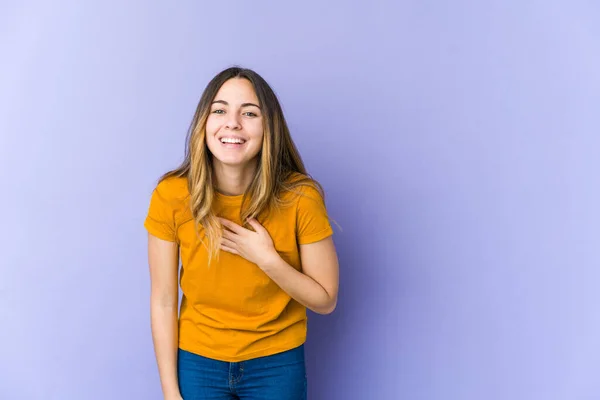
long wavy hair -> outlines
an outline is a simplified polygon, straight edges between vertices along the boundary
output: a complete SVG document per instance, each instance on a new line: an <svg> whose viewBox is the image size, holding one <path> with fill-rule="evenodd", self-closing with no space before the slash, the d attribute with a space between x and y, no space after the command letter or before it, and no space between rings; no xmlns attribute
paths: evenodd
<svg viewBox="0 0 600 400"><path fill-rule="evenodd" d="M235 66L224 70L218 74L209 82L202 95L187 133L184 161L179 167L162 175L159 182L170 177L186 177L190 195L189 202L196 229L196 235L207 248L209 266L213 259L219 259L222 228L213 210L213 204L216 192L212 160L213 156L206 145L206 122L210 112L211 104L222 85L231 78L246 78L253 86L261 108L264 133L262 147L258 155L256 174L243 196L240 218L246 226L246 218L259 218L273 208L285 206L288 202L283 200L282 194L287 191L302 195L301 191L297 190L300 186L307 185L314 187L324 198L325 194L321 185L307 173L300 155L292 139L279 102L273 90L261 76L252 70ZM202 230L204 237L199 236Z"/></svg>

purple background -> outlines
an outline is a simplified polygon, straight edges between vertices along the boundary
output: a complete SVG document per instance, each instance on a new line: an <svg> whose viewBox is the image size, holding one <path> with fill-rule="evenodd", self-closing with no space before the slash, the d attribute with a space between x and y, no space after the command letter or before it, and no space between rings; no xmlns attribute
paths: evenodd
<svg viewBox="0 0 600 400"><path fill-rule="evenodd" d="M600 268L600 44L600 4L592 1L536 1L268 2L203 2L93 1L2 2L0 6L0 211L0 325L0 399L161 399L150 333L146 234L142 224L156 177L182 160L185 133L203 88L214 74L235 63L258 70L278 93L295 140L311 173L324 184L331 215L344 229L335 233L341 264L341 290L338 310L328 317L311 314L307 350L311 399L512 400L600 399Z"/></svg>

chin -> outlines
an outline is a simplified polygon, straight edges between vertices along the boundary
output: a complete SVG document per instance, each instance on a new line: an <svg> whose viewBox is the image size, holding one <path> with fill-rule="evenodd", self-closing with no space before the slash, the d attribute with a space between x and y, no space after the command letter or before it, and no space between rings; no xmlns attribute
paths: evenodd
<svg viewBox="0 0 600 400"><path fill-rule="evenodd" d="M242 166L248 163L251 160L233 158L231 157L224 157L214 156L215 161L216 161L222 164L230 166Z"/></svg>

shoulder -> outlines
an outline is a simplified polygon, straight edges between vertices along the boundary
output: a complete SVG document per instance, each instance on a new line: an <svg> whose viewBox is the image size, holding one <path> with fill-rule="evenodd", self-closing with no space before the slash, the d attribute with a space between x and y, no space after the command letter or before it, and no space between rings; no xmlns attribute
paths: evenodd
<svg viewBox="0 0 600 400"><path fill-rule="evenodd" d="M158 192L164 197L171 199L183 199L189 194L188 187L187 178L183 177L167 177L158 182L155 189Z"/></svg>
<svg viewBox="0 0 600 400"><path fill-rule="evenodd" d="M325 194L323 189L319 182L307 175L295 172L286 180L287 189L283 197L286 202L289 201L295 204L296 209L303 209L315 207L324 207L324 200Z"/></svg>
<svg viewBox="0 0 600 400"><path fill-rule="evenodd" d="M153 197L160 199L160 202L166 206L174 209L181 208L189 197L189 191L186 177L168 177L159 181L153 191Z"/></svg>
<svg viewBox="0 0 600 400"><path fill-rule="evenodd" d="M295 203L296 232L298 243L302 245L319 241L333 234L333 230L329 221L328 211L325 204L325 195L322 187L319 182L307 175L299 174L295 174L290 178L293 182L290 186L290 190L293 194L293 203Z"/></svg>
<svg viewBox="0 0 600 400"><path fill-rule="evenodd" d="M293 188L293 192L308 197L312 198L317 199L324 197L324 192L322 187L318 181L307 175L295 172L288 177L288 182Z"/></svg>

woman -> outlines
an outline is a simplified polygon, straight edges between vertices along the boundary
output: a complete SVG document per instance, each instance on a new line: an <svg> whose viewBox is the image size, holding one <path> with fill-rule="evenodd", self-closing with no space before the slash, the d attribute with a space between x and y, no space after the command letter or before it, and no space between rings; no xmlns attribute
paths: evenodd
<svg viewBox="0 0 600 400"><path fill-rule="evenodd" d="M321 186L307 174L300 156L292 140L276 95L263 78L251 70L234 67L224 70L211 80L201 98L188 133L185 159L180 167L162 176L152 194L145 226L148 231L148 252L151 282L151 322L154 346L163 392L166 399L244 399L279 400L306 399L306 378L304 352L307 325L306 308L320 314L329 314L336 308L338 289L338 262ZM180 282L183 295L178 319L178 267L181 256Z"/></svg>

